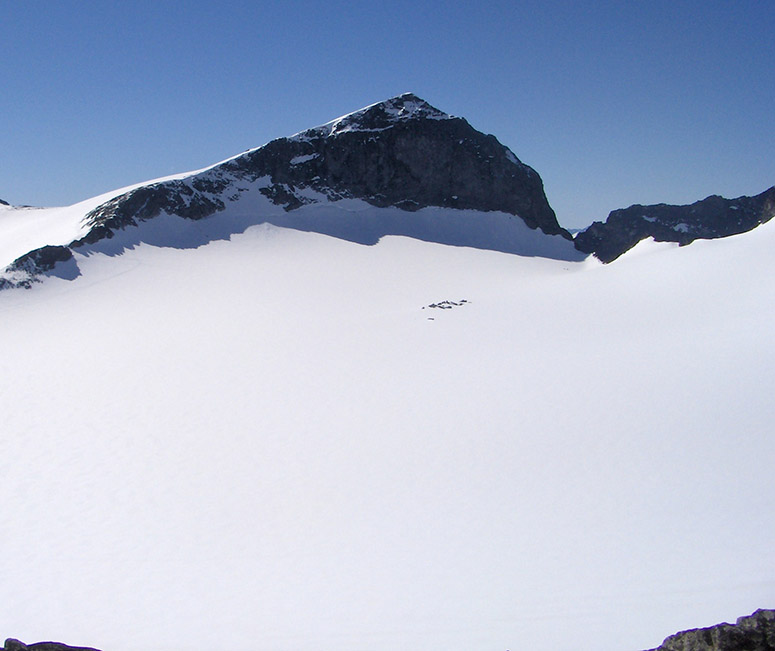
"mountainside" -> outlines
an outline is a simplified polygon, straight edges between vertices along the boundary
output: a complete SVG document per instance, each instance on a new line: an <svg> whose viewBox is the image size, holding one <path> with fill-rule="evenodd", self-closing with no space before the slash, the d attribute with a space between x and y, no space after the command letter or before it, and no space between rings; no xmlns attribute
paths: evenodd
<svg viewBox="0 0 775 651"><path fill-rule="evenodd" d="M214 227L222 238L256 223L267 221L371 244L386 234L405 235L433 241L530 254L535 252L525 244L522 223L541 232L571 240L570 234L560 227L546 199L539 175L494 138L476 131L465 120L445 114L409 92L288 138L281 138L202 171L131 188L69 217L79 219L73 240L47 241L30 251L19 251L0 280L0 288L26 284L71 262L75 252L162 215L197 221L216 215L225 223ZM333 220L304 213L286 215L305 206L338 204L344 200L360 200L370 207L399 209L368 219ZM188 236L169 232L165 245L179 246ZM444 219L428 213L425 208L447 208ZM548 247L564 251L563 256L574 259L570 247L555 244ZM72 264L58 275L68 278L77 273ZM351 213L356 212L346 203L340 205Z"/></svg>
<svg viewBox="0 0 775 651"><path fill-rule="evenodd" d="M660 242L675 242L684 246L698 239L715 239L748 231L770 220L775 214L775 185L761 194L751 197L745 196L734 199L712 196L692 204L683 206L662 204L645 206L637 205L611 212L605 223L595 222L575 237L576 248L583 253L591 253L604 262L611 262L644 239L651 237Z"/></svg>

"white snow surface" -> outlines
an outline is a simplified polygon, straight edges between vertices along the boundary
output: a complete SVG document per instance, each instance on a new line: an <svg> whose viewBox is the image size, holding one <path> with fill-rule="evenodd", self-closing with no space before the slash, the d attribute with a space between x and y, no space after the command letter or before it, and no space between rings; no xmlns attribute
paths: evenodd
<svg viewBox="0 0 775 651"><path fill-rule="evenodd" d="M312 160L318 157L320 154L314 153L315 154L301 155L297 156L291 159L289 162L291 165L295 165Z"/></svg>
<svg viewBox="0 0 775 651"><path fill-rule="evenodd" d="M646 241L611 265L521 256L388 236L371 246L262 222L197 248L171 248L130 240L129 248L75 254L83 275L73 281L51 278L31 289L0 292L0 464L3 534L0 538L0 633L30 642L51 639L113 651L186 651L210 647L251 650L395 651L400 649L576 651L653 648L674 631L726 621L775 604L775 448L772 444L775 347L775 222L733 238L665 248ZM148 228L181 228L171 217L146 223ZM468 302L444 311L429 305Z"/></svg>

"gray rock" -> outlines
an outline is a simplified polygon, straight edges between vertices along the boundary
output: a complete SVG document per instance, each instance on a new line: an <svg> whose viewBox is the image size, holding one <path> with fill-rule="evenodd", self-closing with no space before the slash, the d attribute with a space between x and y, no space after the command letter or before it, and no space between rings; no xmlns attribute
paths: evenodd
<svg viewBox="0 0 775 651"><path fill-rule="evenodd" d="M734 199L727 199L714 195L690 205L681 206L662 204L644 206L637 205L611 212L605 223L596 222L576 235L574 242L577 249L585 253L592 253L604 262L611 262L642 240L652 236L657 241L676 242L684 246L697 239L714 239L749 231L775 216L775 185L761 194L751 197L745 196Z"/></svg>
<svg viewBox="0 0 775 651"><path fill-rule="evenodd" d="M90 647L77 647L69 646L65 644L57 642L40 642L27 645L16 639L10 638L5 641L4 651L99 651Z"/></svg>
<svg viewBox="0 0 775 651"><path fill-rule="evenodd" d="M331 199L358 198L378 207L395 206L411 212L429 206L503 212L520 217L528 226L571 239L570 234L560 227L544 193L542 181L534 170L521 162L493 136L476 131L466 120L445 114L410 92L359 111L327 125L305 131L293 137L276 140L259 149L224 164L226 170L240 177L254 179L269 176L272 184L265 194L291 211L303 204L294 189L310 188Z"/></svg>
<svg viewBox="0 0 775 651"><path fill-rule="evenodd" d="M671 636L665 639L661 646L651 651L775 651L775 610L769 610L759 609L749 616L738 618L735 625L725 623L706 628L688 630Z"/></svg>
<svg viewBox="0 0 775 651"><path fill-rule="evenodd" d="M0 289L20 286L29 287L43 275L47 275L63 263L67 263L73 260L72 250L65 246L44 246L19 257L10 265L6 268L6 272L20 272L22 280L13 282L5 278L0 278Z"/></svg>

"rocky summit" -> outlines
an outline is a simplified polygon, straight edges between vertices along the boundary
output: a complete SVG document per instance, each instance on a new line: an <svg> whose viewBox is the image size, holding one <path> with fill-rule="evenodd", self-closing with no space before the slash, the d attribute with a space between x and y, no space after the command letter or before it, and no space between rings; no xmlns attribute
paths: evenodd
<svg viewBox="0 0 775 651"><path fill-rule="evenodd" d="M443 113L415 95L408 93L361 110L289 138L281 138L226 165L235 173L270 177L273 183L267 190L275 200L293 210L300 200L292 190L296 188L311 188L334 200L341 198L357 198L379 207L395 206L410 211L429 206L503 212L520 217L532 228L539 228L548 234L570 235L559 225L545 196L541 179L533 169L519 161L514 154L494 137L475 130L466 120Z"/></svg>
<svg viewBox="0 0 775 651"><path fill-rule="evenodd" d="M573 238L559 223L545 196L541 177L494 137L475 130L465 119L448 115L409 92L365 108L290 137L280 138L202 171L174 179L148 183L118 195L90 210L81 221L87 230L78 239L68 243L58 242L26 253L8 266L0 287L27 285L41 275L69 262L75 249L110 239L119 232L164 214L195 221L211 217L233 206L243 216L248 209L257 217L262 209L253 198L260 195L266 203L288 213L310 204L324 204L354 198L380 208L392 207L407 215L424 208L433 207L503 214L547 235L558 235L570 242ZM477 224L477 214L471 214L468 226L456 222L450 228L460 231L489 229L488 225ZM381 233L410 235L424 227L405 227L402 231ZM453 243L468 241L459 236ZM315 225L307 225L305 230L315 230Z"/></svg>
<svg viewBox="0 0 775 651"><path fill-rule="evenodd" d="M290 137L277 139L189 179L152 184L130 191L97 208L87 217L93 228L86 241L93 242L109 235L110 231L154 217L162 212L196 220L223 210L228 202L238 200L247 183L260 183L259 192L289 212L306 204L344 199L360 199L378 207L395 207L408 211L433 206L482 211L499 211L520 217L529 227L572 239L569 233L561 228L545 196L540 176L494 137L475 130L465 119L449 116L410 92L368 107Z"/></svg>
<svg viewBox="0 0 775 651"><path fill-rule="evenodd" d="M656 241L675 242L681 245L686 245L697 239L715 239L748 231L770 220L775 214L775 185L759 195L727 199L715 195L689 205L636 205L611 212L605 223L595 222L582 232L576 234L575 245L580 252L593 254L603 262L611 262L644 239L651 237Z"/></svg>

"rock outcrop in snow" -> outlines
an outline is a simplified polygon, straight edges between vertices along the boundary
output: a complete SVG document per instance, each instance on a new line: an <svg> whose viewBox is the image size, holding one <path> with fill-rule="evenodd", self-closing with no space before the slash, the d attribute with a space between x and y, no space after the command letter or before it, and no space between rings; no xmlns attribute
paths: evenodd
<svg viewBox="0 0 775 651"><path fill-rule="evenodd" d="M585 253L591 253L604 262L611 262L644 239L652 237L657 241L676 242L683 246L697 239L715 239L748 231L770 220L775 214L775 185L761 194L752 197L744 196L731 200L715 195L689 205L675 205L661 204L645 206L637 205L611 212L605 223L595 222L586 229L575 236L576 249Z"/></svg>
<svg viewBox="0 0 775 651"><path fill-rule="evenodd" d="M665 639L661 646L651 651L775 651L775 610L769 610L759 609L749 616L738 618L735 625L725 623L706 628L689 630L671 636Z"/></svg>
<svg viewBox="0 0 775 651"><path fill-rule="evenodd" d="M58 642L40 642L27 645L16 639L10 638L5 641L4 651L98 651L90 647L74 647Z"/></svg>

